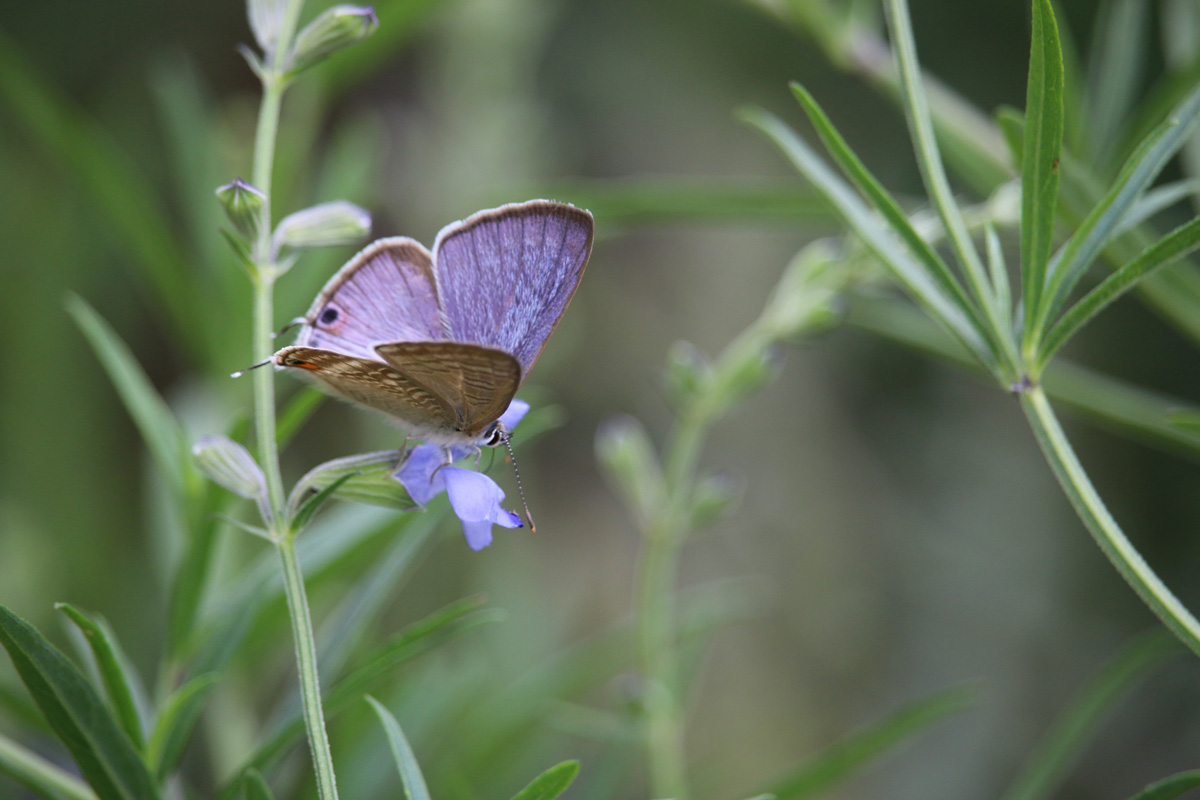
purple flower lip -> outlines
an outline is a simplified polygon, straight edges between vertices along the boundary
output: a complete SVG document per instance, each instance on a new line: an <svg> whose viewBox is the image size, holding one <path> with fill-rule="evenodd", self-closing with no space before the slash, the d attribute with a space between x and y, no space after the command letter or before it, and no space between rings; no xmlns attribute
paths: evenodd
<svg viewBox="0 0 1200 800"><path fill-rule="evenodd" d="M422 507L440 493L446 491L452 509L462 522L465 537L472 550L480 550L492 542L492 524L510 528L524 527L520 517L499 505L505 497L504 491L486 474L447 465L447 452L450 464L476 452L477 448L466 446L445 447L423 443L413 449L394 475L403 485L414 502ZM530 409L528 403L515 399L498 421L511 431Z"/></svg>

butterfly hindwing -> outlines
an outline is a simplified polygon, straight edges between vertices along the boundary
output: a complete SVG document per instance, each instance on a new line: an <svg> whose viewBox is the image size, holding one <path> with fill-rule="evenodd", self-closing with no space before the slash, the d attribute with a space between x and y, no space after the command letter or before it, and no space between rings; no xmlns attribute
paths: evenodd
<svg viewBox="0 0 1200 800"><path fill-rule="evenodd" d="M478 436L507 409L520 383L521 367L514 357L500 350L461 342L441 341L437 342L394 342L377 345L375 349L379 356L397 371L448 402L455 417L455 432L474 438Z"/></svg>
<svg viewBox="0 0 1200 800"><path fill-rule="evenodd" d="M383 362L327 350L293 345L279 351L272 357L277 366L299 370L336 396L382 412L398 419L419 435L453 429L457 424L457 415L451 400Z"/></svg>
<svg viewBox="0 0 1200 800"><path fill-rule="evenodd" d="M304 318L304 326L297 340L297 345L334 351L375 360L373 345L380 342L403 340L436 340L445 337L438 301L432 256L422 244L406 237L395 237L377 241L359 253L329 280Z"/></svg>
<svg viewBox="0 0 1200 800"><path fill-rule="evenodd" d="M526 376L569 303L588 260L593 238L592 214L567 204L537 200L481 212L441 230L434 247L436 281L448 338L498 349L515 357L521 368L521 380Z"/></svg>

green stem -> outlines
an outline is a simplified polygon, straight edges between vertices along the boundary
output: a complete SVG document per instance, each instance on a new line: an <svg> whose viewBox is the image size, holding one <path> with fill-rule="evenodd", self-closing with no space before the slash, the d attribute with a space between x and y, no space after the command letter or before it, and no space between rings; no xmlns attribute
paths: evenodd
<svg viewBox="0 0 1200 800"><path fill-rule="evenodd" d="M304 720L312 753L319 798L323 800L337 800L337 791L330 747L325 726L317 667L317 656L311 618L302 574L296 553L294 534L289 534L277 543L284 576L284 586L294 638Z"/></svg>
<svg viewBox="0 0 1200 800"><path fill-rule="evenodd" d="M688 797L683 719L678 682L675 625L676 614L674 589L680 549L686 533L688 506L705 427L701 416L686 413L679 420L667 450L666 467L666 501L659 513L644 532L644 542L637 574L639 655L645 686L646 744L652 795L684 800Z"/></svg>
<svg viewBox="0 0 1200 800"><path fill-rule="evenodd" d="M313 627L300 566L295 549L296 534L287 518L278 454L274 384L274 369L259 369L254 376L256 434L261 464L266 478L272 519L266 521L279 554L284 576L284 585L294 641L304 720L314 765L318 794L321 800L337 800L337 791L331 752L323 716ZM258 235L253 245L256 274L254 280L254 357L256 362L269 361L273 350L274 313L273 308L273 288L278 272L272 240L271 184L283 94L288 84L283 71L304 0L291 0L285 9L276 44L262 73L263 92L254 147L253 184L264 196Z"/></svg>
<svg viewBox="0 0 1200 800"><path fill-rule="evenodd" d="M1145 603L1174 634L1196 654L1200 656L1200 624L1161 581L1126 537L1104 505L1071 447L1041 387L1035 386L1022 393L1022 406L1044 454L1074 508L1102 551Z"/></svg>

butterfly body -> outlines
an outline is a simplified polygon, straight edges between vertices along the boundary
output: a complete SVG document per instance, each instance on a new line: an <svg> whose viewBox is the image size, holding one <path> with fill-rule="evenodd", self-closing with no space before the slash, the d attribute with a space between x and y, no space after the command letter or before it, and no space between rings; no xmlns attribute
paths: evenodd
<svg viewBox="0 0 1200 800"><path fill-rule="evenodd" d="M415 435L437 444L496 444L498 421L536 360L578 286L592 245L593 227L590 213L566 204L538 200L482 211L439 232L432 254L416 241L402 236L380 240L365 248L331 278L303 318L296 344L273 355L276 368L296 370L336 396L387 414Z"/></svg>

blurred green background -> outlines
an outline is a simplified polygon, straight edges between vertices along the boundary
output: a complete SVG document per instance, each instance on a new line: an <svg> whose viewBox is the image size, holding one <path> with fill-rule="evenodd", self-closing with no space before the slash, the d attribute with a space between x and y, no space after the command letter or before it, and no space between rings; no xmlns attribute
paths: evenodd
<svg viewBox="0 0 1200 800"><path fill-rule="evenodd" d="M784 266L807 240L840 233L776 150L732 112L754 103L801 124L786 81L804 81L881 180L899 195L922 196L903 119L895 105L757 4L732 0L393 0L378 5L381 28L366 58L333 57L287 95L276 176L276 215L329 199L349 199L375 214L374 236L407 234L430 244L440 226L492 205L546 195L592 208L598 235L588 274L525 393L565 409L566 423L519 453L538 533L499 531L495 545L476 555L451 523L387 616L390 629L464 594L480 592L508 611L507 622L457 642L411 671L396 707L435 786L453 772L445 742L424 726L462 685L501 699L514 678L630 614L637 535L594 466L596 426L616 413L636 415L660 441L671 421L660 383L666 348L682 338L714 354L755 316ZM787 352L780 378L717 428L703 463L745 484L742 507L688 547L681 585L737 579L752 609L716 636L690 704L688 747L700 798L746 796L847 732L930 691L979 679L982 699L839 788L835 797L995 797L1087 675L1153 619L1096 550L1054 483L1013 400L959 372L848 326ZM224 376L250 363L248 287L220 238L214 187L248 171L258 86L233 46L251 39L239 2L0 3L0 341L8 343L0 385L0 601L63 641L51 603L63 600L107 615L137 663L148 670L160 646L168 565L179 549L151 492L156 480L141 440L100 366L62 306L69 291L91 302L127 342L195 436L222 431L250 406L250 385ZM1072 426L1077 445L1103 496L1149 561L1189 608L1200 607L1196 464L1084 425ZM1115 710L1058 797L1120 797L1194 761L1200 744L1200 670L1183 657L1158 670ZM982 109L1023 104L1028 45L1027 3L913 0L912 9L923 65ZM1196 352L1134 300L1124 300L1073 346L1072 358L1137 384L1185 398L1200 398ZM579 755L587 770L611 770L614 794L580 784L574 797L642 797L640 756L595 742L577 708L550 703L528 750L537 764ZM397 445L397 434L367 415L329 401L285 454L289 480L324 458ZM302 312L323 282L356 248L305 255L277 292L280 323ZM388 756L341 750L333 743L348 797L394 796L395 786L353 777L355 760ZM1087 52L1095 4L1059 3L1060 23ZM630 663L591 692L589 703L618 708L629 691ZM263 549L235 531L223 537L222 562L231 570ZM287 671L285 646L246 682ZM1143 89L1161 67L1150 25ZM0 684L17 685L5 660ZM330 603L343 586L316 593ZM280 375L281 394L300 388ZM17 792L0 777L0 797Z"/></svg>

